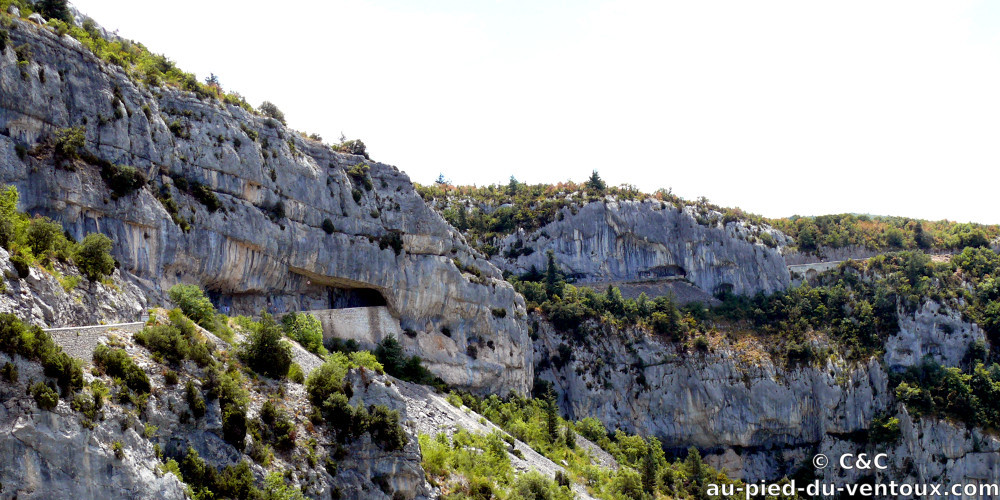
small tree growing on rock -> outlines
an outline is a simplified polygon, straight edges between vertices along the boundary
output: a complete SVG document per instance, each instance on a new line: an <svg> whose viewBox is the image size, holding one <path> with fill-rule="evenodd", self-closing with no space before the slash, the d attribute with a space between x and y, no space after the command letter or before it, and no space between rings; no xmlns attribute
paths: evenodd
<svg viewBox="0 0 1000 500"><path fill-rule="evenodd" d="M263 312L260 323L251 331L247 341L241 346L240 356L247 365L256 372L272 378L279 379L286 376L292 362L291 345L283 339L282 330L270 314Z"/></svg>
<svg viewBox="0 0 1000 500"><path fill-rule="evenodd" d="M111 238L99 233L89 233L78 247L73 259L82 274L90 281L97 281L114 272L115 262L110 253L112 246Z"/></svg>
<svg viewBox="0 0 1000 500"><path fill-rule="evenodd" d="M285 117L282 111L274 104L268 101L264 101L258 109L262 115L275 120L279 122L284 125L286 124Z"/></svg>

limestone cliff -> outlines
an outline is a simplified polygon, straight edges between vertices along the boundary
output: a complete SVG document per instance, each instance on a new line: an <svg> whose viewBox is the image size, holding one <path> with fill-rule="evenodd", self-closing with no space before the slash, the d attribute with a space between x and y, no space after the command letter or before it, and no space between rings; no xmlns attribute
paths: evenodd
<svg viewBox="0 0 1000 500"><path fill-rule="evenodd" d="M387 304L404 328L416 333L401 339L408 351L420 353L433 371L455 386L482 392L526 391L533 377L522 300L502 278L498 270L469 249L462 237L417 197L407 176L394 167L340 152L242 108L165 86L150 87L133 79L119 67L101 61L76 41L26 21L14 19L0 64L0 182L18 186L23 209L56 218L77 238L90 231L102 231L115 241L114 253L124 270L136 275L146 295L156 298L175 282L195 282L205 287L220 304L235 313L332 308L337 297L354 297ZM148 185L131 194L115 197L104 183L98 166L81 162L58 169L49 140L59 129L84 126L87 150L100 162L137 167L149 180ZM30 60L19 64L14 46L30 46ZM502 317L491 313L495 308L510 312Z"/></svg>
<svg viewBox="0 0 1000 500"><path fill-rule="evenodd" d="M875 357L861 364L832 358L819 365L788 366L774 363L761 346L748 341L735 344L721 337L712 338L709 352L701 352L653 338L640 331L593 327L584 344L574 342L573 336L555 331L548 322L533 316L538 377L554 384L562 410L574 418L596 417L610 426L617 425L636 433L658 436L666 447L680 450L693 445L709 452L710 461L740 477L751 479L777 478L794 472L816 453L856 452L865 446L852 441L852 436L869 428L873 416L883 412L903 415L903 436L891 465L904 476L927 481L944 474L952 480L995 477L991 463L975 454L1000 449L1000 443L977 430L975 439L965 436L941 447L941 443L962 432L951 424L927 417L915 424L902 405L895 402L883 363ZM957 365L972 342L983 339L978 326L963 322L957 314L930 301L912 314L900 313L900 332L890 337L884 359L891 369L919 364L926 354L943 363ZM903 463L925 464L912 457L928 457L930 463L942 454L962 467L944 467L944 462L914 468ZM571 346L571 356L566 359L560 345ZM840 479L858 479L849 475Z"/></svg>
<svg viewBox="0 0 1000 500"><path fill-rule="evenodd" d="M628 201L605 200L586 204L577 210L563 209L557 220L529 234L521 232L506 237L499 246L501 251L493 260L500 268L516 273L525 273L533 267L544 271L548 250L553 252L557 263L564 272L583 283L634 280L676 279L687 280L708 293L727 288L738 294L768 293L787 288L789 275L779 251L761 243L757 237L766 232L778 245L787 239L783 234L768 227L756 226L743 221L733 221L723 225L721 213L700 214L695 206L680 207L656 200ZM521 246L532 249L532 253L517 252L514 258L507 250Z"/></svg>

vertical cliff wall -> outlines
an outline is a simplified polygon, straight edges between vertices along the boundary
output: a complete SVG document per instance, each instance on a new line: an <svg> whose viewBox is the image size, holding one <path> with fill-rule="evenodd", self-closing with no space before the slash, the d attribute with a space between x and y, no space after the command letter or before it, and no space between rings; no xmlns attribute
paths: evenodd
<svg viewBox="0 0 1000 500"><path fill-rule="evenodd" d="M547 252L551 250L561 269L582 282L638 280L663 278L686 279L710 294L724 288L739 294L769 293L788 287L789 275L784 260L777 250L757 241L755 235L765 232L778 242L784 241L785 235L771 228L754 226L738 220L722 226L721 217L699 219L693 207L680 207L654 200L590 202L575 212L564 208L559 219L529 234L520 233L509 236L503 241L500 253L492 260L500 267L515 273L525 273L533 266L542 271L546 266ZM535 251L509 259L503 251L519 242Z"/></svg>
<svg viewBox="0 0 1000 500"><path fill-rule="evenodd" d="M368 290L380 296L401 324L417 335L400 339L406 348L426 359L431 369L456 386L487 392L525 391L533 378L522 301L491 264L470 251L461 236L420 200L406 175L394 167L333 150L277 123L232 105L168 87L147 86L113 65L101 61L76 41L24 20L13 20L0 63L0 182L18 186L23 209L59 220L75 238L93 230L108 234L115 242L114 253L124 270L136 275L147 293L156 298L174 282L195 282L205 287L219 303L235 313L329 308L330 297L345 290ZM86 147L97 161L58 162L50 139L61 128L84 127ZM102 178L100 163L134 166L149 179L149 184L133 193L115 197ZM19 62L14 47L30 46L30 60ZM499 318L490 310L504 309L511 313Z"/></svg>

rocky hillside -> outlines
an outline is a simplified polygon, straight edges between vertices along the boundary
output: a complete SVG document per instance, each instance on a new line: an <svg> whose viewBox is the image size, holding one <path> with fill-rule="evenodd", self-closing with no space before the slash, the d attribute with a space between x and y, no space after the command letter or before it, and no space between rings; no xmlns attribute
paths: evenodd
<svg viewBox="0 0 1000 500"><path fill-rule="evenodd" d="M687 280L709 294L724 289L739 294L769 293L787 288L789 279L785 262L777 249L765 245L757 237L763 233L770 235L772 241L782 241L783 235L766 227L755 226L744 221L722 222L722 214L710 211L702 215L697 208L652 200L638 201L612 201L586 203L577 210L563 209L558 219L530 233L519 233L508 236L501 241L499 254L492 260L502 269L518 274L526 273L533 267L541 271L547 266L547 255L551 250L558 266L571 277L582 283L663 279L670 278Z"/></svg>
<svg viewBox="0 0 1000 500"><path fill-rule="evenodd" d="M336 296L388 305L412 335L402 339L408 349L422 354L434 371L454 386L487 392L526 391L533 379L522 302L497 269L468 248L462 237L421 201L406 176L396 168L343 152L286 128L279 120L255 114L234 102L147 81L122 61L136 45L111 45L123 52L103 59L62 30L12 16L4 16L4 45L0 59L0 181L18 187L23 209L59 220L73 237L95 230L111 236L121 269L137 276L143 293L158 300L173 282L199 283L232 312L255 313L330 308ZM466 352L485 344L473 358Z"/></svg>

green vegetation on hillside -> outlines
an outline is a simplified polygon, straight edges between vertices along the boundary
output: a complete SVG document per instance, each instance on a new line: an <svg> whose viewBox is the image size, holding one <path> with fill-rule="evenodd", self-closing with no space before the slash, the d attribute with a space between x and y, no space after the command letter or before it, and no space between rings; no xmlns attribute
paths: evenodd
<svg viewBox="0 0 1000 500"><path fill-rule="evenodd" d="M495 255L499 250L496 246L500 238L513 233L519 228L530 232L560 218L560 213L565 207L574 214L585 204L602 200L608 195L620 200L642 200L650 198L673 203L681 200L667 191L659 191L651 195L641 192L633 186L607 187L603 182L595 183L593 178L588 182L579 184L571 181L557 184L523 184L512 177L508 185L470 186L454 186L444 183L438 183L426 186L415 184L416 190L427 203L440 212L445 219L465 235L469 243L487 255ZM530 248L512 250L510 257L530 253Z"/></svg>
<svg viewBox="0 0 1000 500"><path fill-rule="evenodd" d="M12 263L20 276L26 276L30 266L36 265L55 275L54 263L59 262L70 263L76 266L85 277L92 281L98 281L113 273L115 264L110 254L111 240L100 233L89 233L80 244L70 239L60 224L46 217L31 217L17 210L19 195L17 189L12 186L7 186L0 191L0 245L10 252Z"/></svg>
<svg viewBox="0 0 1000 500"><path fill-rule="evenodd" d="M25 324L13 314L0 312L0 351L13 355L18 355L30 360L39 362L43 368L45 376L55 379L63 397L67 398L73 393L82 388L84 384L81 363L68 355L52 340L51 336L36 326ZM6 379L16 379L16 369L12 364L10 369L6 369Z"/></svg>
<svg viewBox="0 0 1000 500"><path fill-rule="evenodd" d="M555 402L552 398L530 399L513 396L505 400L495 396L479 399L467 394L459 395L452 393L448 399L455 406L465 405L484 416L506 432L481 435L460 431L450 439L443 434L420 437L425 469L432 478L444 487L450 498L526 498L537 498L522 491L530 482L530 489L546 492L541 498L570 498L568 485L580 482L594 497L610 499L705 498L705 485L709 483L726 484L734 482L723 473L705 464L696 449L689 450L685 459L669 461L658 439L626 434L620 430L610 434L599 421L590 417L574 423L560 418ZM514 479L507 452L518 455L511 437L516 438L557 464L563 464L568 474L557 474L555 481L526 474ZM577 443L576 435L586 437L612 456L621 467L615 472L598 461L592 452Z"/></svg>
<svg viewBox="0 0 1000 500"><path fill-rule="evenodd" d="M324 423L341 444L368 433L374 442L387 451L401 450L408 443L408 438L400 425L398 412L378 404L367 408L362 405L352 406L348 402L352 394L351 385L345 380L350 369L369 369L381 373L382 367L369 352L355 352L349 356L337 351L327 356L325 363L311 372L306 381L306 386L309 398L313 406L312 421L317 424Z"/></svg>
<svg viewBox="0 0 1000 500"><path fill-rule="evenodd" d="M922 250L939 249L960 250L966 247L986 247L1000 235L1000 226L942 221L926 221L908 218L842 214L813 217L794 217L768 220L769 223L794 239L799 250L807 252L815 251L821 247L836 248L855 246L877 251Z"/></svg>
<svg viewBox="0 0 1000 500"><path fill-rule="evenodd" d="M595 173L586 183L524 184L512 178L507 185L497 184L480 187L450 185L443 181L427 186L416 185L417 192L451 224L465 235L471 245L489 255L496 255L501 249L496 247L500 239L522 228L529 233L561 217L564 207L574 214L585 204L602 201L609 196L619 200L656 200L679 207L692 206L698 223L704 225L742 221L757 225L768 224L790 236L800 251L813 252L821 248L863 247L873 251L886 252L905 250L960 250L968 246L983 247L1000 237L1000 226L942 221L926 221L908 218L844 214L809 217L796 216L787 218L769 219L734 208L720 207L703 198L696 201L683 200L667 189L645 194L633 186L609 187ZM510 259L529 254L535 250L523 244L506 250ZM770 234L762 232L754 238L772 248L776 243Z"/></svg>
<svg viewBox="0 0 1000 500"><path fill-rule="evenodd" d="M624 299L616 288L611 287L603 293L566 284L562 274L551 259L545 272L536 272L508 279L526 299L527 308L541 311L557 330L573 334L574 340L585 341L595 325L642 328L673 342L692 342L695 348L699 347L698 339L714 330L732 335L750 334L759 336L773 356L791 363L820 361L831 351L816 346L812 339L814 332L823 333L834 342L843 357L858 359L881 353L886 338L897 331L899 312L911 313L928 299L959 310L982 327L995 346L1000 340L1000 283L1000 257L990 249L969 247L946 262L935 262L927 255L916 250L880 255L866 261L848 261L835 270L825 273L815 285L806 284L769 295L760 294L750 297L721 294L722 304L711 309L696 303L677 308L668 297ZM552 358L556 364L567 360Z"/></svg>

